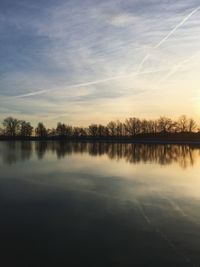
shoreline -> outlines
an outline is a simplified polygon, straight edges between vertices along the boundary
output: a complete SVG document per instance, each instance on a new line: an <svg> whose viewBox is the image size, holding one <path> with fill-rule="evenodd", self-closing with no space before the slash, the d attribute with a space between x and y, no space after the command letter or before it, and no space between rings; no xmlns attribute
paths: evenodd
<svg viewBox="0 0 200 267"><path fill-rule="evenodd" d="M198 136L199 138L176 138L172 138L173 136L166 138L159 136L159 138L155 138L155 139L149 137L144 138L140 137L141 138L135 137L121 137L123 138L115 137L100 137L48 137L33 137L35 136L25 138L23 137L17 137L13 138L9 137L0 137L0 141L3 142L30 141L49 142L47 141L66 142L82 142L87 143L85 142L94 143L98 142L101 143L110 143L139 144L160 145L158 144L165 145L198 145L200 146L200 137L199 133Z"/></svg>

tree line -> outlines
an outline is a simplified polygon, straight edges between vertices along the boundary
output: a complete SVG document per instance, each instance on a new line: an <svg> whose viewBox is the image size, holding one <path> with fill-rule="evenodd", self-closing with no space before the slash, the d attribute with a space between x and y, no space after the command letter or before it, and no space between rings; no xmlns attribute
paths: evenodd
<svg viewBox="0 0 200 267"><path fill-rule="evenodd" d="M0 128L0 134L1 136L13 138L18 137L28 138L34 136L42 138L51 137L58 137L62 138L71 137L113 137L133 137L142 134L175 133L189 133L200 132L200 128L195 120L186 116L187 115L181 115L177 120L173 120L167 117L161 117L155 120L151 120L141 119L134 117L129 118L122 122L118 120L114 121L111 121L106 125L92 123L87 127L75 127L64 123L58 122L56 128L49 128L45 127L44 123L39 122L35 128L31 124L31 123L24 120L18 120L17 118L9 117L5 118L2 123L3 128Z"/></svg>

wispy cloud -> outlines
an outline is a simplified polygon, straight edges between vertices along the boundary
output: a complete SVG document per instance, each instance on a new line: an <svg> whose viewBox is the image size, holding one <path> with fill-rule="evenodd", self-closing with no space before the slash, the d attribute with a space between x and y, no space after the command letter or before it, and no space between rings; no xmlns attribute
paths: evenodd
<svg viewBox="0 0 200 267"><path fill-rule="evenodd" d="M157 49L167 41L170 37L171 36L182 26L183 26L186 21L192 16L200 10L200 6L199 6L193 10L186 16L176 25L173 28L167 35L163 38L154 46L153 46L152 50L153 50ZM138 67L138 72L139 70L139 73L142 68L143 64L147 61L151 54L148 53L148 55L147 53L140 63Z"/></svg>
<svg viewBox="0 0 200 267"><path fill-rule="evenodd" d="M162 112L163 107L162 103L163 99L171 103L170 111L174 108L174 112L182 113L181 106L176 105L175 100L169 100L169 92L176 89L178 94L183 87L185 95L189 98L189 91L195 91L199 82L199 78L195 71L190 68L190 82L181 82L178 75L186 65L191 68L189 63L196 62L196 69L198 69L198 63L193 55L198 52L200 43L199 0L183 1L138 0L84 1L51 1L47 3L39 0L15 1L11 7L6 0L2 0L0 4L0 32L1 36L0 51L1 62L0 71L0 104L2 117L7 110L12 114L26 114L26 109L35 120L42 116L56 117L63 114L69 114L68 119L77 121L80 113L79 120L87 121L97 116L96 119L107 117L123 116L131 116L135 111L139 115L148 110L148 115ZM161 80L165 81L160 84L160 93L154 93L154 89ZM186 108L188 103L183 103L185 112L195 112L193 108ZM174 85L168 82L173 74Z"/></svg>
<svg viewBox="0 0 200 267"><path fill-rule="evenodd" d="M192 61L194 59L198 58L200 54L200 51L198 51L198 52L187 58L179 62L174 66L172 68L166 75L166 76L163 77L159 83L159 85L164 82L177 72L180 68L184 66L188 63Z"/></svg>
<svg viewBox="0 0 200 267"><path fill-rule="evenodd" d="M135 77L141 75L152 74L156 73L163 72L167 71L169 69L163 69L159 70L153 70L140 72L134 72L130 74L116 76L110 77L103 79L93 81L85 82L86 83L72 84L70 85L65 87L65 90L75 88L85 87L87 86L96 85L108 82L114 80L122 79L130 77ZM49 89L45 90L41 90L24 94L13 96L11 97L14 98L20 98L29 97L33 96L38 95L49 93L52 91L55 91L55 89ZM56 92L58 92L57 89Z"/></svg>
<svg viewBox="0 0 200 267"><path fill-rule="evenodd" d="M160 47L169 37L170 39L170 36L176 32L181 26L183 26L186 21L192 16L200 10L200 6L199 6L191 12L185 17L184 17L182 21L173 28L159 43L155 45L154 49L156 49Z"/></svg>
<svg viewBox="0 0 200 267"><path fill-rule="evenodd" d="M130 25L134 23L137 23L137 17L134 17L134 16L127 13L120 13L118 14L112 14L109 16L108 17L107 21L112 25L118 27L124 27Z"/></svg>

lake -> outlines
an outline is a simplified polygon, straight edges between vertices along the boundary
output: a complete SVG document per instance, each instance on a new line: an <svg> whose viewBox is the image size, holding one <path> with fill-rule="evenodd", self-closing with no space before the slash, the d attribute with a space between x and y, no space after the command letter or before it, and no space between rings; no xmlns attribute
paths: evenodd
<svg viewBox="0 0 200 267"><path fill-rule="evenodd" d="M200 146L161 145L98 143L44 142L39 141L9 142L1 141L0 146L0 259L1 266L35 266L133 266L200 266Z"/></svg>

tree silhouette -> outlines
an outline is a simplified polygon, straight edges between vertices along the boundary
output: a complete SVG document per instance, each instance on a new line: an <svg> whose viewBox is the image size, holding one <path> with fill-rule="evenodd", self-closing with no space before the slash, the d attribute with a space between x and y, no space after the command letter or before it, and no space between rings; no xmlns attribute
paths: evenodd
<svg viewBox="0 0 200 267"><path fill-rule="evenodd" d="M184 132L186 132L188 129L188 123L186 115L181 115L183 116L179 117L178 122L179 131Z"/></svg>
<svg viewBox="0 0 200 267"><path fill-rule="evenodd" d="M5 134L12 137L16 137L19 132L20 126L20 120L17 119L12 117L8 117L3 120L3 125L5 128Z"/></svg>
<svg viewBox="0 0 200 267"><path fill-rule="evenodd" d="M116 134L116 122L112 121L110 121L107 125L107 127L109 131L109 135L111 136L115 136Z"/></svg>
<svg viewBox="0 0 200 267"><path fill-rule="evenodd" d="M137 118L130 118L125 120L125 125L124 123L125 130L127 134L133 136L140 133L141 129L141 121Z"/></svg>
<svg viewBox="0 0 200 267"><path fill-rule="evenodd" d="M88 131L89 135L94 137L98 136L98 125L96 124L91 124L90 126L89 124Z"/></svg>
<svg viewBox="0 0 200 267"><path fill-rule="evenodd" d="M43 123L41 122L39 122L37 128L35 130L36 136L42 137L46 137L47 135L47 130Z"/></svg>
<svg viewBox="0 0 200 267"><path fill-rule="evenodd" d="M66 134L66 128L65 124L63 124L59 122L57 125L56 132L58 136L64 137Z"/></svg>
<svg viewBox="0 0 200 267"><path fill-rule="evenodd" d="M21 121L20 122L20 136L25 137L30 137L32 134L33 128L30 123L31 122Z"/></svg>
<svg viewBox="0 0 200 267"><path fill-rule="evenodd" d="M160 117L158 121L158 128L160 132L170 132L172 128L172 126L173 124L171 119L166 117Z"/></svg>
<svg viewBox="0 0 200 267"><path fill-rule="evenodd" d="M200 129L195 120L191 118L187 119L186 115L183 115L177 119L179 120L173 120L167 117L163 117L163 116L156 120L150 120L144 119L140 120L139 118L133 117L127 119L123 122L118 120L114 121L110 121L106 126L99 124L90 124L87 128L81 127L73 127L60 122L58 122L56 129L54 128L47 129L42 122L39 122L35 130L35 136L45 138L56 137L57 139L61 138L64 139L84 137L91 138L102 138L109 137L109 139L114 138L120 139L121 138L137 138L141 135L143 139L144 138L150 137L155 140L160 137L163 138L172 136L176 137L177 142L181 138L189 138L196 138L195 141L200 139L199 129ZM19 120L12 117L8 117L3 120L3 124L4 128L0 130L0 136L12 138L27 138L31 137L33 132L33 128L30 123L23 120Z"/></svg>
<svg viewBox="0 0 200 267"><path fill-rule="evenodd" d="M81 127L74 127L73 130L73 135L74 137L78 137L87 136L87 130Z"/></svg>
<svg viewBox="0 0 200 267"><path fill-rule="evenodd" d="M188 131L191 132L195 131L197 129L197 125L195 121L191 118L188 120Z"/></svg>

